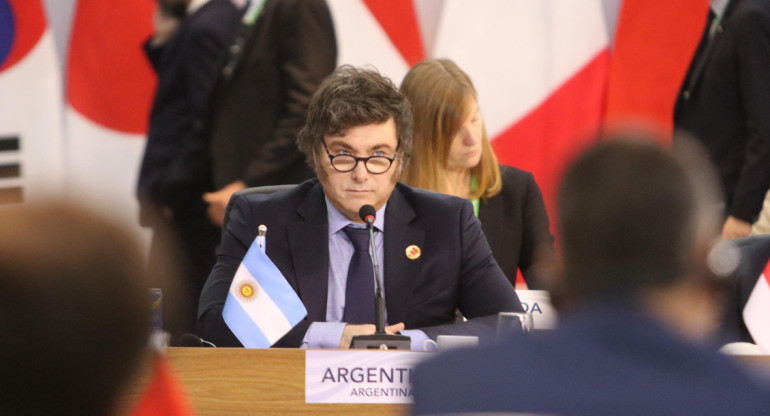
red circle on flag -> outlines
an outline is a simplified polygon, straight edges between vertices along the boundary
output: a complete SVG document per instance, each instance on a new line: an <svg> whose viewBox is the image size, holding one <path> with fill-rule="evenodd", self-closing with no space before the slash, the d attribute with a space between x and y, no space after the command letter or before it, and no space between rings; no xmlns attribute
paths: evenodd
<svg viewBox="0 0 770 416"><path fill-rule="evenodd" d="M105 127L127 133L137 134L146 132L149 112L155 87L156 77L143 51L142 45L152 33L152 16L155 5L151 0L112 1L96 0L80 0L77 5L70 43L68 70L68 96L71 106L88 119Z"/></svg>
<svg viewBox="0 0 770 416"><path fill-rule="evenodd" d="M0 72L4 71L18 62L28 54L39 41L45 31L46 25L46 20L44 11L40 0L0 0L0 3L4 3L4 9L10 9L11 13L9 17L13 19L13 32L8 55L0 63Z"/></svg>

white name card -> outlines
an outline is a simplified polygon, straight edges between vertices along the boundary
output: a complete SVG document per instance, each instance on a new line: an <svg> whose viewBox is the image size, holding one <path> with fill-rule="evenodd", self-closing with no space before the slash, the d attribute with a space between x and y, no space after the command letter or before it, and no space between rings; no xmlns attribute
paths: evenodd
<svg viewBox="0 0 770 416"><path fill-rule="evenodd" d="M558 314L551 304L548 292L543 290L515 290L525 311L532 314L534 329L552 329L556 326L558 318Z"/></svg>
<svg viewBox="0 0 770 416"><path fill-rule="evenodd" d="M420 361L433 355L425 352L404 351L330 350L307 350L306 355L306 389L305 393L306 403L384 403L407 404L412 403L413 399L411 384L413 367Z"/></svg>

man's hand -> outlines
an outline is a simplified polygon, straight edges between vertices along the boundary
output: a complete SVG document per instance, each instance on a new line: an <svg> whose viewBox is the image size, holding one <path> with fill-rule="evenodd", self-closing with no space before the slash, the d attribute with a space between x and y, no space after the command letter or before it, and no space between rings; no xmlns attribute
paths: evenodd
<svg viewBox="0 0 770 416"><path fill-rule="evenodd" d="M164 44L174 33L177 29L180 23L179 19L173 16L170 16L159 7L155 11L153 18L154 27L154 31L151 42L153 46L158 46Z"/></svg>
<svg viewBox="0 0 770 416"><path fill-rule="evenodd" d="M209 204L208 211L209 219L215 224L222 227L227 206L233 193L246 188L246 184L241 181L236 181L215 192L205 193L203 196L203 200Z"/></svg>
<svg viewBox="0 0 770 416"><path fill-rule="evenodd" d="M353 325L349 324L345 326L339 347L341 349L349 349L353 336L358 335L370 335L375 333L376 325L368 324ZM388 326L385 329L386 333L393 334L405 329L403 322L402 322Z"/></svg>
<svg viewBox="0 0 770 416"><path fill-rule="evenodd" d="M749 236L751 231L751 224L742 220L736 218L732 216L728 216L723 226L722 233L722 239L725 240L744 237Z"/></svg>
<svg viewBox="0 0 770 416"><path fill-rule="evenodd" d="M403 322L399 322L399 323L388 326L385 329L386 333L390 334L394 334L405 329L405 326Z"/></svg>

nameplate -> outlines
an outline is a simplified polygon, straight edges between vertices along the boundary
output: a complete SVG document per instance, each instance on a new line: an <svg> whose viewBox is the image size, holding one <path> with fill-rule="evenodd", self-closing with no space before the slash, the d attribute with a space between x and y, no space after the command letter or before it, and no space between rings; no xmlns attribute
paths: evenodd
<svg viewBox="0 0 770 416"><path fill-rule="evenodd" d="M555 329L558 319L558 313L551 304L548 292L543 290L516 290L518 296L525 311L531 313L533 318L534 329Z"/></svg>
<svg viewBox="0 0 770 416"><path fill-rule="evenodd" d="M411 386L413 369L418 362L433 355L428 353L409 351L381 351L347 350L342 351L308 350L306 354L306 389L305 393L306 403L375 403L408 404L414 400Z"/></svg>

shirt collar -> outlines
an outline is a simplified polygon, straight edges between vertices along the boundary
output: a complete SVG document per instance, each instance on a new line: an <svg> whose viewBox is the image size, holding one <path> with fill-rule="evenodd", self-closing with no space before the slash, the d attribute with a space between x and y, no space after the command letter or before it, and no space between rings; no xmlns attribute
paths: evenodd
<svg viewBox="0 0 770 416"><path fill-rule="evenodd" d="M191 0L187 8L187 14L188 16L193 14L199 9L211 0Z"/></svg>
<svg viewBox="0 0 770 416"><path fill-rule="evenodd" d="M326 196L325 201L327 209L327 218L329 233L329 235L333 235L343 228L354 223L347 218L333 206ZM380 231L384 230L384 214L387 204L387 203L377 211L374 226L376 230ZM362 224L356 222L360 227Z"/></svg>
<svg viewBox="0 0 770 416"><path fill-rule="evenodd" d="M729 2L729 0L710 0L710 7L713 12L718 16L722 14L724 11L726 7Z"/></svg>

